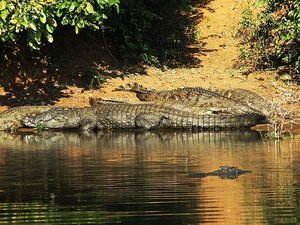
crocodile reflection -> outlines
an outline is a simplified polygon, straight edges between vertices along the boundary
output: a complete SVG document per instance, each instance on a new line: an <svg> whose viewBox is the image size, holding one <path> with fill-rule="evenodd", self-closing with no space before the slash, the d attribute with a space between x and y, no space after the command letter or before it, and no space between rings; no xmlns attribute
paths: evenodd
<svg viewBox="0 0 300 225"><path fill-rule="evenodd" d="M260 141L259 133L252 131L227 131L213 132L175 131L123 131L112 130L108 131L98 131L97 133L89 132L59 132L61 131L50 132L32 133L28 134L24 133L17 134L13 134L5 132L0 132L0 144L3 146L12 146L33 144L42 145L47 148L51 145L66 144L70 145L87 144L91 147L91 142L94 148L100 147L119 148L119 147L123 148L127 146L137 145L149 148L151 144L166 144L170 143L184 145L191 141L194 142L198 142L203 144L216 143L225 143L229 145L239 142L243 143L248 142L256 142Z"/></svg>
<svg viewBox="0 0 300 225"><path fill-rule="evenodd" d="M218 169L207 173L193 173L189 175L189 177L194 178L203 178L209 176L217 176L222 179L237 179L240 175L248 173L251 173L251 171L247 170L239 169L238 167L232 166L220 166Z"/></svg>

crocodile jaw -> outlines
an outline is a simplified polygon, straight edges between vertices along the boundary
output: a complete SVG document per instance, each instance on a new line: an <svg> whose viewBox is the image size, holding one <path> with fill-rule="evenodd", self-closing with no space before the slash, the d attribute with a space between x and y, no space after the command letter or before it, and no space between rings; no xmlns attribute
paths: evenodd
<svg viewBox="0 0 300 225"><path fill-rule="evenodd" d="M55 129L60 128L70 128L66 126L65 120L57 120L54 118L49 118L48 120L39 118L40 117L31 117L27 116L23 118L23 124L27 126L28 127L38 127L39 125L43 125L47 128L51 128ZM75 125L69 126L72 127L76 127L77 123Z"/></svg>
<svg viewBox="0 0 300 225"><path fill-rule="evenodd" d="M34 117L25 116L23 119L23 124L28 127L36 127L37 125L33 118Z"/></svg>

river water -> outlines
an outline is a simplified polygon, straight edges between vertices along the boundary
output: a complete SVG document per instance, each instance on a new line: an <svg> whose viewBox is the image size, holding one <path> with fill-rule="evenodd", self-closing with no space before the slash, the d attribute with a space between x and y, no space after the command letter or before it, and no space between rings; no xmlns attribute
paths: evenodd
<svg viewBox="0 0 300 225"><path fill-rule="evenodd" d="M181 131L167 132L128 132L106 131L86 134L82 133L56 132L49 133L16 135L2 132L0 136L0 224L120 224L137 225L160 224L173 225L190 224L300 224L300 143L295 141L263 142L260 135L254 132L185 132ZM216 169L222 165L229 165L253 171L242 175L235 179L222 179L216 176L210 176L203 178L192 178L187 175L196 172L208 172Z"/></svg>

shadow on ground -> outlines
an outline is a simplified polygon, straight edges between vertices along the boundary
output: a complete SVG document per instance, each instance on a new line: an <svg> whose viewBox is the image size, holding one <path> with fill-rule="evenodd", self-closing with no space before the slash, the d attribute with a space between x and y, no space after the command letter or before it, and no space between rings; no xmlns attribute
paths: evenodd
<svg viewBox="0 0 300 225"><path fill-rule="evenodd" d="M118 54L118 47L113 45L109 40L103 40L103 35L93 33L92 39L88 33L74 35L73 29L68 28L64 28L56 33L54 38L55 42L50 45L43 46L40 51L32 51L26 46L26 42L15 44L2 44L0 47L0 87L3 87L5 93L0 93L0 106L40 105L53 104L61 98L70 96L65 91L68 86L77 86L84 90L98 88L109 78L121 77L122 78L128 75L142 74L146 75L145 66L139 63L133 64L123 63ZM172 57L167 57L164 61L162 65L172 68L181 67L197 67L201 66L201 61L195 56L210 50L201 49L207 44L203 41L202 43L195 43L191 45L187 43L182 48L176 49L171 53ZM198 9L191 19L197 22L197 23L203 19L203 13ZM200 0L201 4L197 4L197 8L204 8L211 10L206 6L211 0L205 1Z"/></svg>

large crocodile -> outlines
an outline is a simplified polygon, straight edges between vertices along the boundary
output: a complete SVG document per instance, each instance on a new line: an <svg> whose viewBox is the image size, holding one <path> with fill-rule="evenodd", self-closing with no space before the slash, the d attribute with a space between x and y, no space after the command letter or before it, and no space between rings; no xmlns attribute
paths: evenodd
<svg viewBox="0 0 300 225"><path fill-rule="evenodd" d="M233 129L252 126L263 121L266 118L260 114L252 112L240 114L225 115L223 114L203 115L190 113L184 111L155 104L131 104L125 103L121 104L117 103L100 103L94 106L82 108L54 108L47 111L36 116L28 116L24 117L23 122L27 127L36 127L41 124L48 128L58 128L62 129L71 128L78 128L84 130L92 130L96 128L101 129L126 128L164 129L165 128L198 129Z"/></svg>
<svg viewBox="0 0 300 225"><path fill-rule="evenodd" d="M237 168L239 167L231 166L220 166L218 169L207 173L193 173L189 175L189 177L194 178L203 178L209 176L217 176L222 179L234 179L239 178L237 177L243 174L250 173L252 172L248 170L244 170Z"/></svg>
<svg viewBox="0 0 300 225"><path fill-rule="evenodd" d="M178 88L170 90L158 91L152 89L148 89L138 84L134 83L133 85L129 84L125 86L121 86L114 91L123 91L134 92L140 101L145 101L157 103L181 105L188 106L188 108L193 107L204 109L207 108L218 109L228 109L229 111L234 113L239 112L244 112L251 111L264 114L264 115L269 116L273 113L276 107L279 108L266 99L255 93L249 90L243 89L219 89L213 88L209 89L201 87L188 87Z"/></svg>
<svg viewBox="0 0 300 225"><path fill-rule="evenodd" d="M22 121L25 116L33 116L46 111L56 107L50 106L17 106L19 107L14 107L10 108L6 111L0 112L0 131L7 131L14 132L19 128L23 127L24 125Z"/></svg>
<svg viewBox="0 0 300 225"><path fill-rule="evenodd" d="M51 106L21 106L17 107L14 107L2 112L0 112L0 130L16 131L19 128L23 126L23 124L22 119L26 116L33 116L40 113L44 112L52 108Z"/></svg>

